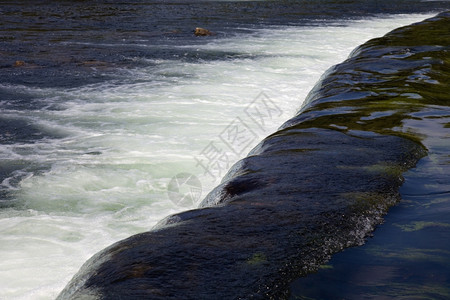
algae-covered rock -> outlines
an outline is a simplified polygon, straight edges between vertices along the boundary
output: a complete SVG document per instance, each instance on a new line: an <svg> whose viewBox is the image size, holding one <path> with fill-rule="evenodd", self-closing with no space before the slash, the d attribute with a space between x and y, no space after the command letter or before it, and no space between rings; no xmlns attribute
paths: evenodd
<svg viewBox="0 0 450 300"><path fill-rule="evenodd" d="M366 238L382 220L383 214L400 199L398 189L402 182L402 173L415 165L427 152L421 142L427 133L422 125L435 119L427 118L428 108L437 106L448 113L449 51L450 14L446 13L418 24L396 30L382 38L370 41L356 50L347 61L331 69L309 95L306 105L297 116L288 121L275 133L265 139L244 159L236 164L225 177L222 183L206 197L199 209L180 213L163 220L154 230L136 235L120 241L98 253L86 263L62 292L58 299L216 299L283 298L287 296L289 283L292 279L321 268L331 255L347 247L363 244Z"/></svg>

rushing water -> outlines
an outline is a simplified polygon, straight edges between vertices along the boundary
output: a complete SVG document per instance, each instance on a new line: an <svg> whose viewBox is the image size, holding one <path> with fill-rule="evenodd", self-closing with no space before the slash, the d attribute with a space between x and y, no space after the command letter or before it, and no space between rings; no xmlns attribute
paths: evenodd
<svg viewBox="0 0 450 300"><path fill-rule="evenodd" d="M201 198L199 194L182 208L169 199L168 188L171 179L179 173L187 172L199 178L203 196L216 185L231 163L244 156L254 145L295 113L308 92L326 69L346 58L352 49L370 38L382 35L390 30L426 18L425 14L385 14L383 7L370 6L370 13L355 4L343 11L330 4L304 8L255 2L203 2L188 4L181 1L169 3L162 2L115 4L62 3L30 6L18 1L0 6L0 110L0 299L53 299L88 257L113 242L149 229L164 216L195 206ZM237 152L235 147L224 142L221 134L237 121L254 132L254 138ZM259 103L269 103L277 108L277 113L270 116L270 122L258 123L248 113L250 107ZM232 159L220 165L199 164L211 154L211 145ZM217 34L209 37L194 37L191 31L197 26L207 27Z"/></svg>

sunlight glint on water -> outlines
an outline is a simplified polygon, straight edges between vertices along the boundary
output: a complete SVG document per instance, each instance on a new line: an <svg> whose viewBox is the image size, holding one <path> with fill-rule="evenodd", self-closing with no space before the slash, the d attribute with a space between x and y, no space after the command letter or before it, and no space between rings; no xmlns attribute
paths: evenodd
<svg viewBox="0 0 450 300"><path fill-rule="evenodd" d="M347 23L326 27L274 27L231 39L216 39L210 43L199 47L199 51L229 51L242 53L242 58L193 63L182 61L152 61L151 67L117 71L118 85L94 85L68 90L26 88L26 92L42 97L48 109L24 112L12 110L4 111L5 116L20 117L61 138L52 140L42 140L32 144L1 145L1 160L22 160L26 166L45 166L44 170L39 172L29 167L2 183L2 188L13 192L23 210L12 209L0 211L0 299L53 299L84 262L96 252L118 240L149 229L161 218L187 208L177 206L168 199L167 188L170 178L181 172L190 172L201 180L204 197L218 182L197 165L196 158L212 140L221 150L233 153L219 140L219 135L237 116L258 133L258 137L242 156L262 139L295 114L309 91L328 67L344 60L354 48L368 39L382 35L394 28L424 19L425 15L405 15ZM245 113L245 109L262 92L283 111L261 130ZM213 170L218 177L224 175L227 169ZM18 178L22 180L18 186L9 183ZM9 86L12 90L25 87Z"/></svg>

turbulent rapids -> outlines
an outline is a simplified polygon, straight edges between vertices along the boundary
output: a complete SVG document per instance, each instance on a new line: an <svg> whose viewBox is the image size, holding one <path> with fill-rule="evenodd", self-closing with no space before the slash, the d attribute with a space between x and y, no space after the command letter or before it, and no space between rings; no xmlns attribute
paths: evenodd
<svg viewBox="0 0 450 300"><path fill-rule="evenodd" d="M300 113L285 123L279 130L262 141L247 157L234 165L219 186L206 197L200 208L167 217L151 231L136 235L116 243L100 252L87 261L59 296L59 299L75 299L84 297L103 299L173 299L188 298L193 299L274 298L287 297L289 283L295 278L315 271L335 253L345 248L362 244L391 206L400 201L399 188L402 182L402 173L411 168L428 152L423 143L424 132L420 129L423 123L433 121L437 130L448 130L450 58L450 13L444 13L433 18L394 31L381 38L372 40L358 48L348 60L330 69L309 95ZM435 111L440 111L441 118L436 117Z"/></svg>

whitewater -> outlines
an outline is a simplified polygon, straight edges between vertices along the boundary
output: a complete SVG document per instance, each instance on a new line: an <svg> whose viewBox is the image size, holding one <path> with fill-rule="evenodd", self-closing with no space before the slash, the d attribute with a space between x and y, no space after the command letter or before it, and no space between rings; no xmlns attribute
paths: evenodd
<svg viewBox="0 0 450 300"><path fill-rule="evenodd" d="M95 253L114 242L140 232L148 231L165 216L195 207L220 180L233 163L242 158L263 138L276 130L282 123L296 114L309 91L329 67L344 60L355 47L372 38L381 36L395 28L425 19L433 14L409 14L405 15L380 15L370 18L327 22L322 26L268 26L264 28L241 28L238 34L221 37L204 37L202 43L175 46L179 53L199 54L197 59L173 59L126 57L138 67L130 68L114 67L114 79L71 87L40 87L0 82L1 90L12 93L19 91L36 99L39 104L33 109L22 110L8 103L7 99L0 99L2 119L28 124L53 137L0 144L0 159L2 167L14 170L0 183L3 207L0 214L0 299L54 299L84 262ZM180 206L169 193L174 191L170 185L178 174L188 174L198 179L196 193ZM241 143L232 143L224 137L230 130L247 131L248 139ZM258 108L268 107L263 123L250 112ZM234 53L219 59L202 59L205 54ZM86 48L95 45L96 41L69 41L65 43L85 43ZM91 68L100 74L104 66L95 63ZM163 47L142 42L140 48ZM219 155L228 158L220 163L212 160ZM180 196L188 191L176 191Z"/></svg>

